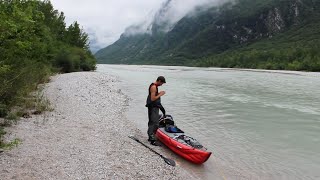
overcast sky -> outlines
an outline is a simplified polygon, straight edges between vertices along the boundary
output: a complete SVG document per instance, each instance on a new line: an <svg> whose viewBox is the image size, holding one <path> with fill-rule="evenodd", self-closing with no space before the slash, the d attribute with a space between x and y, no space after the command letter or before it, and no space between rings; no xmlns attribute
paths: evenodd
<svg viewBox="0 0 320 180"><path fill-rule="evenodd" d="M92 49L101 48L111 44L116 41L128 26L139 23L151 16L158 10L161 5L165 0L51 0L54 8L65 13L67 26L74 21L78 21L79 23L90 36L90 40L96 43L91 43Z"/></svg>
<svg viewBox="0 0 320 180"><path fill-rule="evenodd" d="M76 20L89 35L91 42L90 46L93 51L106 47L116 41L128 26L140 23L154 17L154 15L163 3L168 0L51 0L54 8L65 13L67 26ZM224 1L222 0L174 0L173 4L178 7L172 10L171 14L175 14L175 18L168 17L172 22L172 19L177 20L184 15L193 7L197 5L211 2Z"/></svg>

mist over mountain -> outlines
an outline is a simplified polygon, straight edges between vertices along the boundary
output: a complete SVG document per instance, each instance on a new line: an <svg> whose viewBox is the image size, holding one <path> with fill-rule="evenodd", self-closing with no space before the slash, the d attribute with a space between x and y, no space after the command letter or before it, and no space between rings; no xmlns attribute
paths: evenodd
<svg viewBox="0 0 320 180"><path fill-rule="evenodd" d="M231 0L200 0L196 1L192 0L187 0L183 1L179 0L167 0L155 14L148 17L141 23L132 25L126 28L125 32L123 34L128 36L147 33L151 34L153 29L158 31L167 32L171 30L177 22L187 15L191 16L201 9L203 11L208 9L213 6L221 5L225 2L231 2Z"/></svg>
<svg viewBox="0 0 320 180"><path fill-rule="evenodd" d="M316 49L319 45L319 12L320 2L316 1L304 0L281 1L277 0L245 0L223 1L204 0L195 4L191 1L168 0L153 17L141 24L128 27L117 42L99 51L95 55L100 63L133 64L187 65L192 66L208 66L275 69L309 70L316 71L320 70L320 55Z"/></svg>

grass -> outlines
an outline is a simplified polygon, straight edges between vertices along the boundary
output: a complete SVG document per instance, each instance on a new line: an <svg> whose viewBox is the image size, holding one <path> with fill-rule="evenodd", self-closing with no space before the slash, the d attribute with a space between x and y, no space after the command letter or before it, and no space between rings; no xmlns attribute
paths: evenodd
<svg viewBox="0 0 320 180"><path fill-rule="evenodd" d="M1 149L6 150L10 150L22 143L22 142L19 138L15 138L15 139L7 143L0 141L0 151L1 153Z"/></svg>
<svg viewBox="0 0 320 180"><path fill-rule="evenodd" d="M37 90L26 97L21 97L18 102L16 106L11 109L9 113L0 121L0 149L9 150L17 146L21 143L21 140L17 138L9 142L4 142L4 137L6 133L5 128L14 124L17 124L20 118L31 118L32 115L38 115L43 113L47 111L53 111L53 109L50 105L50 103L48 99L44 96L43 91L43 85L39 85Z"/></svg>

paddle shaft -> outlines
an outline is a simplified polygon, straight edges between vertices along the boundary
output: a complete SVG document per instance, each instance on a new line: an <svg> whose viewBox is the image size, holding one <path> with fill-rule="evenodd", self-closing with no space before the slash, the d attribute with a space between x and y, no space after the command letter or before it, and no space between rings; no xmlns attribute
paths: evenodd
<svg viewBox="0 0 320 180"><path fill-rule="evenodd" d="M130 136L128 137L136 141L141 144L147 148L151 151L158 155L168 164L172 166L175 166L175 162L174 161L163 156L159 153L154 150L148 146L146 145L136 138L132 136Z"/></svg>
<svg viewBox="0 0 320 180"><path fill-rule="evenodd" d="M134 137L130 136L129 135L130 138L136 141L144 146L156 154L163 158L165 158L163 156L148 146L143 143L139 140Z"/></svg>

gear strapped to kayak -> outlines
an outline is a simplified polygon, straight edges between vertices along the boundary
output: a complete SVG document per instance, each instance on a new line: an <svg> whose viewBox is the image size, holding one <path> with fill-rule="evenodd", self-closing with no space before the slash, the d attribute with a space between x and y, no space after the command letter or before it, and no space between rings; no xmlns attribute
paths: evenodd
<svg viewBox="0 0 320 180"><path fill-rule="evenodd" d="M195 139L187 135L180 129L176 126L171 115L165 115L165 116L161 116L159 120L159 127L156 133L156 135L158 139L159 140L173 151L184 158L192 162L197 164L201 164L208 160L212 153L207 151L208 150Z"/></svg>

